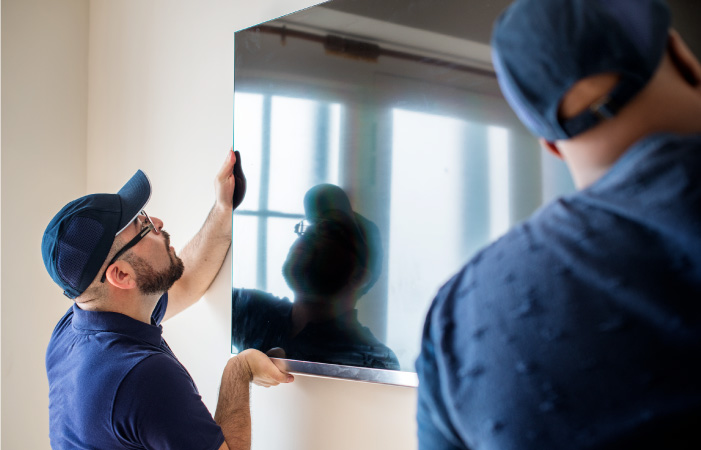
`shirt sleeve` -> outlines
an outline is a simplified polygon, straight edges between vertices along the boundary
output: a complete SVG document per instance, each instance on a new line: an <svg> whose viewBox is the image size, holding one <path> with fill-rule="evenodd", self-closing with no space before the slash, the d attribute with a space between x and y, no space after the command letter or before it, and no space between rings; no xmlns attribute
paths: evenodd
<svg viewBox="0 0 701 450"><path fill-rule="evenodd" d="M150 356L135 366L124 379L115 398L112 420L115 434L128 448L162 449L217 450L224 442L224 435L203 402L190 376L178 362L164 354Z"/></svg>
<svg viewBox="0 0 701 450"><path fill-rule="evenodd" d="M440 389L440 375L435 352L435 347L432 337L432 313L435 309L436 299L428 314L424 328L420 355L416 363L416 368L419 381L418 392L417 421L419 450L468 450L459 441L450 420L448 412Z"/></svg>

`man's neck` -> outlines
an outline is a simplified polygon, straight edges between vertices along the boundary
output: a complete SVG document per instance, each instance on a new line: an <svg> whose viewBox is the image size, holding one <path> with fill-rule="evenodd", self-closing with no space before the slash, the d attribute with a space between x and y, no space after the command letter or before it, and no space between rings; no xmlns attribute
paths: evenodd
<svg viewBox="0 0 701 450"><path fill-rule="evenodd" d="M683 81L668 57L666 57L655 75L645 88L615 117L576 137L565 141L558 141L556 145L568 166L578 189L588 187L602 177L631 146L650 135L661 133L672 133L686 135L701 133L701 123L698 119L701 115L701 91L698 86L693 86Z"/></svg>
<svg viewBox="0 0 701 450"><path fill-rule="evenodd" d="M144 323L151 324L151 318L154 310L161 295L157 294L151 295L144 295L137 293L118 293L118 294L103 298L84 302L76 302L77 306L82 309L88 311L113 312L122 314Z"/></svg>

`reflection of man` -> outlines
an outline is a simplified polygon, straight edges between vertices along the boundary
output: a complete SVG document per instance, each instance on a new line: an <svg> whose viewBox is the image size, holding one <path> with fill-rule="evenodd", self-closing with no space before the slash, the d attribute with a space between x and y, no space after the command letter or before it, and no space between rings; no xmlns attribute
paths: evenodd
<svg viewBox="0 0 701 450"><path fill-rule="evenodd" d="M161 220L142 211L150 196L152 186L142 171L138 171L117 194L93 194L74 200L57 213L46 229L42 242L42 255L47 269L54 280L75 303L61 319L53 332L46 354L49 394L50 435L52 448L60 449L95 448L166 449L249 449L250 443L249 382L266 386L292 381L292 377L279 371L265 355L254 350L243 352L229 360L223 374L216 414L214 420L203 403L193 381L161 336L160 322L187 308L202 296L219 270L231 242L232 210L242 199L245 182L234 152L230 153L216 180L217 200L202 228L177 257Z"/></svg>
<svg viewBox="0 0 701 450"><path fill-rule="evenodd" d="M369 290L378 278L381 267L381 252L378 229L373 223L353 211L347 196L341 188L327 183L311 188L305 196L305 211L311 225L304 227L305 222L299 223L295 230L300 236L292 245L282 270L286 281L294 293L294 303L257 290L233 289L233 315L232 342L238 348L255 348L264 352L277 347L274 355L300 360L395 370L400 369L396 356L358 321L355 307L358 299Z"/></svg>
<svg viewBox="0 0 701 450"><path fill-rule="evenodd" d="M497 22L492 41L496 71L502 90L517 114L546 147L564 158L580 191L547 206L480 253L440 290L428 313L417 370L419 377L419 440L421 449L542 449L701 448L701 315L701 66L670 26L669 12L662 0L517 0Z"/></svg>

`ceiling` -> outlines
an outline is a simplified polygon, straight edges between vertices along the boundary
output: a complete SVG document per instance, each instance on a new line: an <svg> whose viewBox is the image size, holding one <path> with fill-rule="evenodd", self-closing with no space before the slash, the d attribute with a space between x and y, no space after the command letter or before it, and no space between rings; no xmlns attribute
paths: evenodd
<svg viewBox="0 0 701 450"><path fill-rule="evenodd" d="M326 8L429 31L477 42L488 44L490 37L493 20L512 0L355 0L334 0L320 5ZM440 13L436 13L436 8L440 8Z"/></svg>
<svg viewBox="0 0 701 450"><path fill-rule="evenodd" d="M473 41L488 44L494 19L510 4L512 0L332 0L319 6L326 8L371 18L396 24L403 25ZM701 56L701 27L697 26L701 18L701 2L697 0L668 0L673 16L673 26L679 31L696 55ZM441 8L438 14L436 8Z"/></svg>

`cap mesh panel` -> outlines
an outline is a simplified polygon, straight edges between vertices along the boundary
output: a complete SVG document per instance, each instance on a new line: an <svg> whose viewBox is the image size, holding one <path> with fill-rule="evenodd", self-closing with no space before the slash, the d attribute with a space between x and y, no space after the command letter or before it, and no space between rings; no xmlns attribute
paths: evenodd
<svg viewBox="0 0 701 450"><path fill-rule="evenodd" d="M72 287L77 289L80 283L81 276L90 257L100 240L104 232L104 228L101 223L94 219L83 217L76 217L71 221L59 243L57 266L60 276Z"/></svg>

